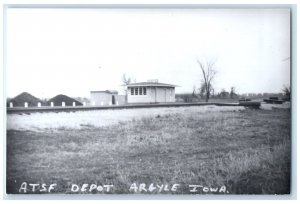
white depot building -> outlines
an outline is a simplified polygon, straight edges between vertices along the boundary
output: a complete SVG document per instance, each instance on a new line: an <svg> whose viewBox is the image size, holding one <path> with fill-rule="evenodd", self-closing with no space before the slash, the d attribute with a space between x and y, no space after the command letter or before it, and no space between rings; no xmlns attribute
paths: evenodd
<svg viewBox="0 0 300 204"><path fill-rule="evenodd" d="M91 105L99 106L116 105L121 105L125 104L125 95L118 95L118 92L114 90L106 90L104 91L92 91L90 92L91 98Z"/></svg>
<svg viewBox="0 0 300 204"><path fill-rule="evenodd" d="M159 83L156 79L155 81L142 82L136 83L132 83L127 85L127 99L128 103L164 103L175 102L175 89L176 85L167 84L163 83Z"/></svg>

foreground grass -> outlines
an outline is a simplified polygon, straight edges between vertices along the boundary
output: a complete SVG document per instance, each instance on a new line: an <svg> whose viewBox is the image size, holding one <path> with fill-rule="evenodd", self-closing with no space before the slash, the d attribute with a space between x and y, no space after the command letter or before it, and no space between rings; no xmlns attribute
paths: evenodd
<svg viewBox="0 0 300 204"><path fill-rule="evenodd" d="M174 193L190 193L187 184L194 184L212 187L218 187L225 185L229 193L236 194L289 194L290 178L290 110L246 110L233 112L194 114L174 114L141 119L101 128L89 127L79 130L72 130L62 129L53 131L49 130L42 133L27 131L7 131L7 193L18 193L21 183L25 181L29 183L57 183L58 188L53 192L70 193L70 184L113 184L115 187L111 193L131 193L127 190L132 183L159 184L180 184L180 188Z"/></svg>

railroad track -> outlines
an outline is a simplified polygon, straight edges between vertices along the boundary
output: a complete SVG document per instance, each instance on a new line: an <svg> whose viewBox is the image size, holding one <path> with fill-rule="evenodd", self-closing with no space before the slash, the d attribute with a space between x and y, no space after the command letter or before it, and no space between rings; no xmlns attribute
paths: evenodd
<svg viewBox="0 0 300 204"><path fill-rule="evenodd" d="M215 105L220 106L247 106L252 107L259 108L260 104L259 102L254 102L245 104L239 103L215 103L209 102L207 103L204 102L200 103L176 103L144 104L132 104L122 105L100 106L68 106L62 107L63 106L46 107L21 107L7 108L7 112L8 114L17 113L27 113L42 112L40 113L47 112L69 112L82 111L97 110L118 109L125 109L142 108L146 108L167 107L174 107L195 106Z"/></svg>

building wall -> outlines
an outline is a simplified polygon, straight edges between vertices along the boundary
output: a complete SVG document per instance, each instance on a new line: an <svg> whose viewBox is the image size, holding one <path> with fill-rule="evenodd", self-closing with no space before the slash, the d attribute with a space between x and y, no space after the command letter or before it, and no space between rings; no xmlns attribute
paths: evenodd
<svg viewBox="0 0 300 204"><path fill-rule="evenodd" d="M161 87L147 87L146 89L147 94L145 95L131 95L131 92L130 87L128 91L128 103L158 103L175 102L175 88L165 87L167 88Z"/></svg>
<svg viewBox="0 0 300 204"><path fill-rule="evenodd" d="M91 105L99 106L103 105L104 106L112 105L112 96L116 97L115 98L115 105L120 105L125 104L125 97L124 95L120 95L112 94L104 92L91 92Z"/></svg>
<svg viewBox="0 0 300 204"><path fill-rule="evenodd" d="M156 88L156 102L160 102L158 103L165 102L175 102L175 93L174 88L164 88L158 87L160 88Z"/></svg>
<svg viewBox="0 0 300 204"><path fill-rule="evenodd" d="M125 99L125 95L115 95L116 101L116 105L118 101L118 105L124 105L126 103Z"/></svg>
<svg viewBox="0 0 300 204"><path fill-rule="evenodd" d="M171 88L170 91L169 102L175 102L176 101L175 96L175 88Z"/></svg>
<svg viewBox="0 0 300 204"><path fill-rule="evenodd" d="M149 103L153 101L151 101L151 97L150 88L148 87L146 87L146 95L131 95L131 89L129 88L127 93L128 95L128 103Z"/></svg>

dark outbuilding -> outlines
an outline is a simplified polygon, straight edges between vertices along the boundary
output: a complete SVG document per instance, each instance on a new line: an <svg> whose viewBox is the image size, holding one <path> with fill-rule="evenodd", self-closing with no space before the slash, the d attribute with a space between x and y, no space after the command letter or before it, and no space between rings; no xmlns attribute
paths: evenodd
<svg viewBox="0 0 300 204"><path fill-rule="evenodd" d="M13 98L7 102L7 107L11 106L8 104L12 103L13 107L24 107L24 106L26 102L29 107L37 107L39 102L42 106L45 105L46 105L46 103L40 99L26 92L24 92L20 94Z"/></svg>
<svg viewBox="0 0 300 204"><path fill-rule="evenodd" d="M51 102L53 102L53 105L56 106L62 106L63 102L65 103L65 106L73 106L73 104L74 102L76 106L80 106L84 105L80 102L72 98L65 95L59 94L61 95L58 95L52 98L47 101L47 105L51 106Z"/></svg>

